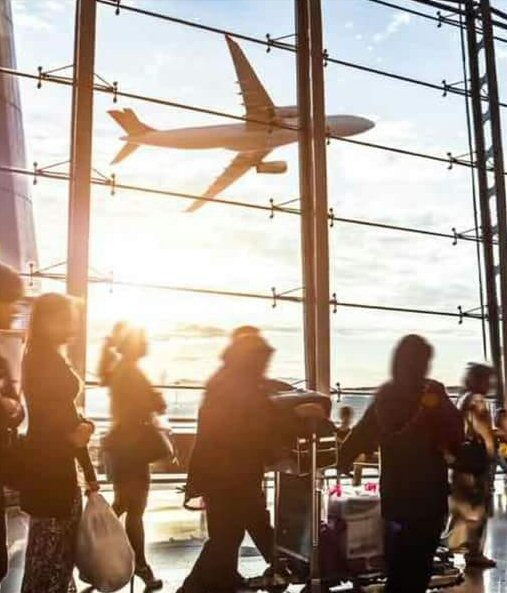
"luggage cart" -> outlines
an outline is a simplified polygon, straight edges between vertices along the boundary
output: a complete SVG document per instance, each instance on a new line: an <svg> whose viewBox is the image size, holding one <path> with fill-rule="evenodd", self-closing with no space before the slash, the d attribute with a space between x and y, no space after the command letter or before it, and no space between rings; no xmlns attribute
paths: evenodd
<svg viewBox="0 0 507 593"><path fill-rule="evenodd" d="M326 574L325 565L321 558L323 539L322 525L323 469L337 466L338 442L336 435L330 431L329 413L330 401L328 397L314 392L305 392L301 394L282 394L272 398L288 419L293 414L298 433L293 442L287 449L288 457L275 471L275 576L255 578L248 581L248 589L281 593L291 584L303 584L304 588L301 593L328 593L332 588L349 583L353 591L368 593L382 593L386 576L381 559L372 557L356 566L344 566L338 573ZM458 585L463 579L463 573L452 565L452 557L446 549L440 549L437 555L434 572L430 586L432 590ZM286 575L283 580L279 574Z"/></svg>

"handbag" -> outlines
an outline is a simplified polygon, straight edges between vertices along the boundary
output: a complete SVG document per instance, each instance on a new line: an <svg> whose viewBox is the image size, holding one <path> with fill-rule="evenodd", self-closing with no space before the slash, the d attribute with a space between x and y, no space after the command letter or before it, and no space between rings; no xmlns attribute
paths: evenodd
<svg viewBox="0 0 507 593"><path fill-rule="evenodd" d="M142 429L139 435L140 454L144 460L150 463L164 459L173 454L173 448L171 442L163 432L151 423L142 424Z"/></svg>
<svg viewBox="0 0 507 593"><path fill-rule="evenodd" d="M453 464L453 470L463 473L470 473L476 475L482 474L488 468L488 457L485 445L481 440L468 438L460 446Z"/></svg>
<svg viewBox="0 0 507 593"><path fill-rule="evenodd" d="M120 425L113 427L104 440L104 445L107 452L118 462L142 464L148 464L168 457L174 454L174 449L169 439L151 422L147 422L138 425L125 427Z"/></svg>

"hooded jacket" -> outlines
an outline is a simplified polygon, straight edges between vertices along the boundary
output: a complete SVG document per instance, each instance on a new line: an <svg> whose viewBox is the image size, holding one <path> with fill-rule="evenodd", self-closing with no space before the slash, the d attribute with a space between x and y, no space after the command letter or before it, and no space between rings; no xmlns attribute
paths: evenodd
<svg viewBox="0 0 507 593"><path fill-rule="evenodd" d="M265 465L271 452L272 423L274 413L273 406L268 398L269 390L267 382L257 382L226 368L221 368L208 383L204 399L199 412L197 437L190 461L186 491L186 501L198 497L239 488L253 488L261 485Z"/></svg>
<svg viewBox="0 0 507 593"><path fill-rule="evenodd" d="M419 387L405 387L392 381L380 387L372 403L343 445L340 451L339 468L345 471L361 453L370 453L380 447L381 468L380 481L382 512L385 519L394 521L423 520L442 517L447 513L449 488L447 464L445 458L446 453L455 453L463 440L463 425L459 412L449 398L442 384L432 380L423 380Z"/></svg>

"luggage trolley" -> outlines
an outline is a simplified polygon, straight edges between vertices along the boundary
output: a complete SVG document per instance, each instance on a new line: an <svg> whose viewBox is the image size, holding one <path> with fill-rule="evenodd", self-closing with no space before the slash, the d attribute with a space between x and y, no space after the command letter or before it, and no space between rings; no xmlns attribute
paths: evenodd
<svg viewBox="0 0 507 593"><path fill-rule="evenodd" d="M323 470L337 466L339 444L334 426L329 419L331 402L328 396L314 392L282 393L271 398L279 410L284 442L279 461L274 468L275 477L275 571L276 577L251 579L248 584L250 589L264 589L273 593L281 593L291 584L305 584L302 593L327 593L331 588L351 582L351 590L365 592L382 592L385 575L381 550L370 541L372 529L362 537L359 533L360 545L352 561L344 555L344 533L328 522L328 516L322 521L322 498ZM462 572L452 565L452 558L446 549L440 549L436 561L430 588L442 588L459 584L463 579ZM379 499L372 496L357 497L343 500L343 506L359 512L358 517L368 517L371 525L378 527L377 534L382 532ZM287 575L285 580L280 579L279 574Z"/></svg>

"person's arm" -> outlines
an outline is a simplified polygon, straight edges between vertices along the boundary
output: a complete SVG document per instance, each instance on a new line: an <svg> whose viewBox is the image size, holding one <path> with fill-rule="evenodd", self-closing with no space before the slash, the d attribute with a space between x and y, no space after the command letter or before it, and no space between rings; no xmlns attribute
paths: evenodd
<svg viewBox="0 0 507 593"><path fill-rule="evenodd" d="M359 422L354 427L339 449L338 462L337 466L339 470L345 473L349 473L354 462L362 453L370 453L374 451L378 448L380 439L376 415L374 407L375 404L371 404Z"/></svg>
<svg viewBox="0 0 507 593"><path fill-rule="evenodd" d="M19 400L19 396L14 385L7 360L0 356L0 382L3 386L0 395L0 423L9 428L16 428L23 420L25 415L24 410Z"/></svg>
<svg viewBox="0 0 507 593"><path fill-rule="evenodd" d="M429 411L431 425L434 431L439 446L446 451L454 455L456 455L460 446L463 442L465 438L464 431L464 424L461 412L457 408L448 396L444 385L435 381L430 381L428 385L428 390L423 399L423 406Z"/></svg>
<svg viewBox="0 0 507 593"><path fill-rule="evenodd" d="M484 442L488 456L492 459L494 459L496 455L496 444L490 415L486 407L486 412L482 413L475 411L472 412L472 422L474 431L481 436Z"/></svg>
<svg viewBox="0 0 507 593"><path fill-rule="evenodd" d="M85 480L90 491L94 491L98 490L98 483L96 473L91 460L88 448L86 447L81 447L76 450L76 458L79 464L82 469L84 474Z"/></svg>

